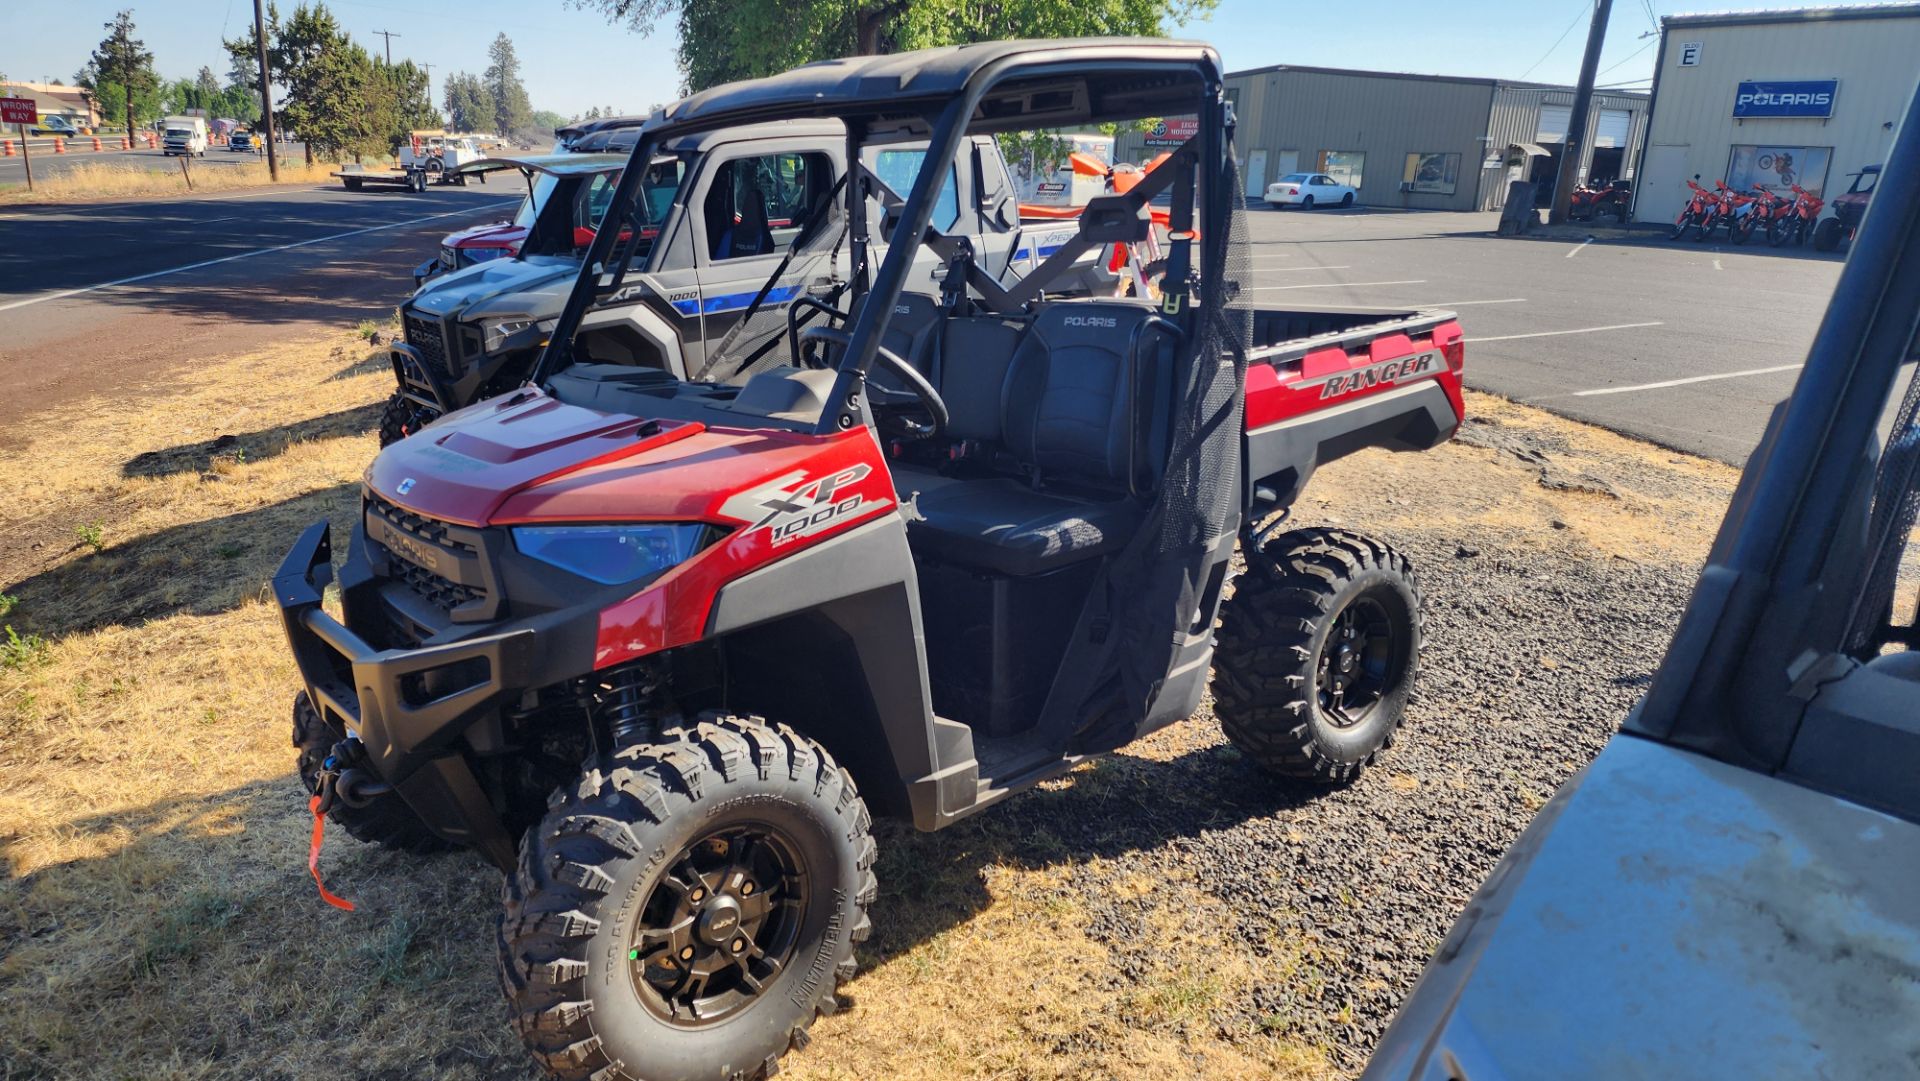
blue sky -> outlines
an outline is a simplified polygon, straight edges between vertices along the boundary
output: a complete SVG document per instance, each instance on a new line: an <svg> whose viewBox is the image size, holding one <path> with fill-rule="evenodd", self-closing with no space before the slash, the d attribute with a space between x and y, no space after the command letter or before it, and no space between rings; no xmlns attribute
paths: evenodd
<svg viewBox="0 0 1920 1081"><path fill-rule="evenodd" d="M1283 4L1273 0L1223 0L1212 18L1174 31L1218 44L1230 70L1283 63L1574 82L1591 10L1587 0L1351 0L1342 4ZM350 33L372 49L385 47L372 30L392 30L394 55L433 65L435 88L450 70L482 71L489 42L501 31L514 40L534 105L571 115L595 106L637 111L677 96L672 29L644 38L610 26L602 16L553 0L327 0ZM48 75L68 82L103 34L101 27L121 5L131 6L142 35L166 78L190 77L202 64L226 72L221 35L237 36L251 25L251 0L27 0L11 6L0 36L0 74L37 81ZM1807 6L1790 0L1734 0L1678 4L1656 0L1615 0L1600 83L1646 80L1652 69L1651 13Z"/></svg>

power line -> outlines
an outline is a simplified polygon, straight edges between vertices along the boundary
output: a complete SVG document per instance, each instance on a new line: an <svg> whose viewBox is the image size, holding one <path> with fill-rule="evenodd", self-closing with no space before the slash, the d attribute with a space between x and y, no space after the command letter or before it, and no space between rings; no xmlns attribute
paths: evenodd
<svg viewBox="0 0 1920 1081"><path fill-rule="evenodd" d="M1548 59L1584 17L1588 15L1591 9L1591 4L1583 3L1580 9L1562 33L1542 56L1526 69L1519 78L1524 79Z"/></svg>
<svg viewBox="0 0 1920 1081"><path fill-rule="evenodd" d="M370 32L374 35L385 38L385 48L386 62L389 67L392 67L391 50L391 39L394 37L404 36L398 33L382 30Z"/></svg>
<svg viewBox="0 0 1920 1081"><path fill-rule="evenodd" d="M1649 41L1615 64L1604 69L1598 74L1603 75L1615 70L1647 51L1655 42Z"/></svg>

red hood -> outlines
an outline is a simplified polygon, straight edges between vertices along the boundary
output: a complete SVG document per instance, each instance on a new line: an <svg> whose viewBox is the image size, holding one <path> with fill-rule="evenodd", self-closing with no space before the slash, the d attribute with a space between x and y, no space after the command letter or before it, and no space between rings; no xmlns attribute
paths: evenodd
<svg viewBox="0 0 1920 1081"><path fill-rule="evenodd" d="M473 526L550 521L665 520L740 520L723 509L728 497L793 473L821 453L818 441L798 433L761 429L711 429L699 422L641 419L570 406L530 389L452 413L421 434L383 450L366 471L367 484L383 498L426 516Z"/></svg>
<svg viewBox="0 0 1920 1081"><path fill-rule="evenodd" d="M508 222L501 222L477 226L449 234L442 241L443 245L458 248L486 248L501 247L517 250L527 235L527 228Z"/></svg>

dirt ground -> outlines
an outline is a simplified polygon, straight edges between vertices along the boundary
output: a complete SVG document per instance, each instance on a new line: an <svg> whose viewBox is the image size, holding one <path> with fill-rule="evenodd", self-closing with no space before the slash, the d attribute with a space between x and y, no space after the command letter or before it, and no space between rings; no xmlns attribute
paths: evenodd
<svg viewBox="0 0 1920 1081"><path fill-rule="evenodd" d="M1428 455L1362 454L1321 471L1295 519L1365 530L1407 551L1425 583L1428 652L1403 738L1358 784L1332 793L1275 783L1239 759L1205 714L936 836L882 823L879 897L848 1008L818 1024L811 1047L786 1062L791 1078L1349 1077L1473 888L1552 789L1592 756L1646 684L1732 489L1734 471L1479 396L1464 437ZM351 915L321 905L304 867L308 824L287 738L294 679L266 582L297 529L324 516L346 528L389 377L381 355L344 333L214 362L172 379L168 392L81 399L38 414L0 457L0 831L0 1077L19 1079L520 1079L534 1076L497 1000L490 947L499 876L470 856L401 857L332 836L323 861L331 887L361 906Z"/></svg>

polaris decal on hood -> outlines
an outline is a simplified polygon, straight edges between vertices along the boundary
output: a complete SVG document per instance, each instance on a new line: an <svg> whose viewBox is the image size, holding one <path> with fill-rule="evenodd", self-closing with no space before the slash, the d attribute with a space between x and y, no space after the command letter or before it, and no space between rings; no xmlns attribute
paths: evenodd
<svg viewBox="0 0 1920 1081"><path fill-rule="evenodd" d="M803 473L789 474L764 487L730 498L722 509L722 514L752 522L745 533L767 530L775 547L819 532L872 506L863 493L847 491L870 474L872 468L864 463L857 463L832 474L809 481Z"/></svg>

